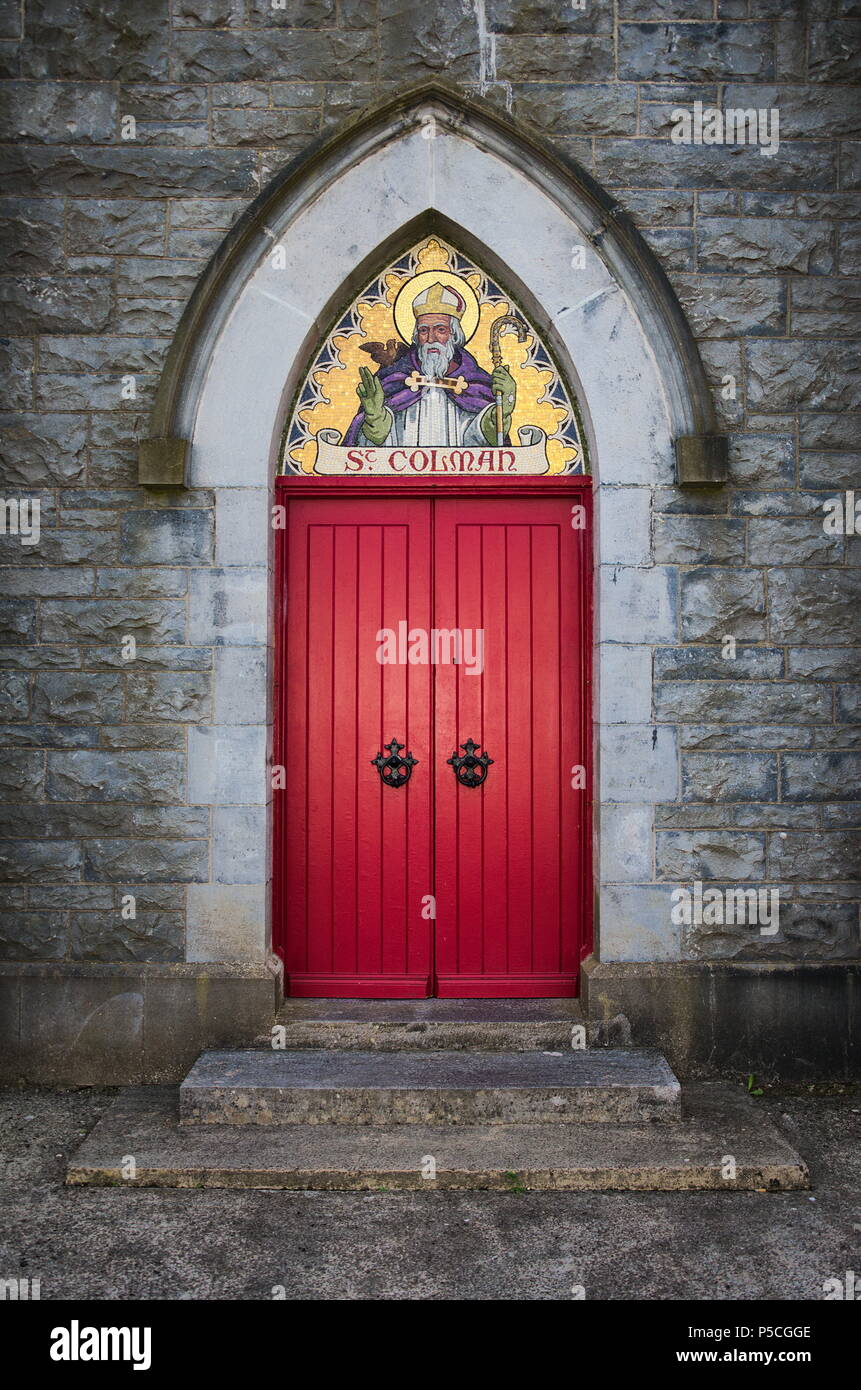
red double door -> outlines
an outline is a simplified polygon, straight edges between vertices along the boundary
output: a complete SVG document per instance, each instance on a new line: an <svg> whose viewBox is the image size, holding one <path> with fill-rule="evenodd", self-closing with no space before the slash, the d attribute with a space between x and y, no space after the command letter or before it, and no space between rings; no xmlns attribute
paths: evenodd
<svg viewBox="0 0 861 1390"><path fill-rule="evenodd" d="M282 588L282 756L286 779L276 833L276 943L284 959L288 994L325 997L553 997L575 993L586 908L586 792L576 771L587 763L585 670L587 529L572 523L573 496L309 496L289 500ZM490 763L451 764L470 741ZM393 754L414 763L385 765Z"/></svg>

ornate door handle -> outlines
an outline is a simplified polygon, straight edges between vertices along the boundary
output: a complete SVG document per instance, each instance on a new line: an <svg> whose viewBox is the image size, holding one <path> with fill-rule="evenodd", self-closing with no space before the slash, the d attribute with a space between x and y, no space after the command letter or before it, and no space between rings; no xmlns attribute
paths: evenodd
<svg viewBox="0 0 861 1390"><path fill-rule="evenodd" d="M382 781L388 786L397 787L405 785L412 773L413 767L418 764L418 760L413 758L411 752L407 752L405 756L400 756L403 746L394 738L389 744L384 746L389 756L385 758L381 752L370 762L378 769Z"/></svg>
<svg viewBox="0 0 861 1390"><path fill-rule="evenodd" d="M465 751L465 756L459 756L456 752L446 762L453 766L457 781L462 785L468 787L478 787L486 780L488 768L493 762L486 752L482 753L477 752L479 745L469 738L464 744L460 745Z"/></svg>

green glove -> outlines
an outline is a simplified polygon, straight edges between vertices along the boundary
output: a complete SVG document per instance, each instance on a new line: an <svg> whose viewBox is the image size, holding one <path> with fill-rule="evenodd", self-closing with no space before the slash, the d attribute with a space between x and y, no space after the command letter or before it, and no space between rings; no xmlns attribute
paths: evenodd
<svg viewBox="0 0 861 1390"><path fill-rule="evenodd" d="M508 435L516 400L516 384L511 374L505 366L494 368L492 375L492 388L495 397L501 394L503 413L503 437ZM481 418L480 425L485 438L491 446L497 447L496 404L486 409Z"/></svg>
<svg viewBox="0 0 861 1390"><path fill-rule="evenodd" d="M356 389L365 417L362 428L363 435L373 444L382 445L391 431L393 420L391 411L386 407L383 388L376 374L371 372L368 367L359 366L360 382Z"/></svg>

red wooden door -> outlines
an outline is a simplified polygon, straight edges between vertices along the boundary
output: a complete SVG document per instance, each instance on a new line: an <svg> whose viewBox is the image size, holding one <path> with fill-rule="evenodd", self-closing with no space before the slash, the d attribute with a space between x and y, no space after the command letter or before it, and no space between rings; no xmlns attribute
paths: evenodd
<svg viewBox="0 0 861 1390"><path fill-rule="evenodd" d="M430 626L430 508L424 499L369 498L365 500L295 500L290 503L286 568L286 697L284 743L285 788L283 913L286 918L285 966L291 995L324 997L424 997L430 992L432 919L422 915L422 898L432 893L431 796L431 667L378 662L379 631L408 619L412 625ZM418 760L407 786L385 787L372 760L394 739Z"/></svg>
<svg viewBox="0 0 861 1390"><path fill-rule="evenodd" d="M444 499L436 503L434 620L437 628L483 632L483 674L472 674L464 663L438 665L435 686L436 874L436 993L448 997L554 997L574 994L579 963L577 931L583 916L583 868L577 850L583 841L584 791L572 789L571 768L585 762L583 688L576 675L584 639L581 594L584 531L572 529L570 498ZM470 739L493 759L480 787L459 786L446 759Z"/></svg>
<svg viewBox="0 0 861 1390"><path fill-rule="evenodd" d="M587 792L571 788L572 768L587 765L588 707L584 676L588 639L585 588L588 532L571 526L572 497L534 494L526 496L334 496L290 498L281 615L285 679L281 755L286 768L286 790L276 833L276 932L291 994L327 997L548 997L574 994L587 912ZM429 661L378 661L381 629L395 634L427 632ZM394 738L418 760L405 786L385 786L372 761ZM493 759L480 786L462 785L448 760L470 739ZM434 643L433 632L458 634L462 660L452 663L450 638Z"/></svg>

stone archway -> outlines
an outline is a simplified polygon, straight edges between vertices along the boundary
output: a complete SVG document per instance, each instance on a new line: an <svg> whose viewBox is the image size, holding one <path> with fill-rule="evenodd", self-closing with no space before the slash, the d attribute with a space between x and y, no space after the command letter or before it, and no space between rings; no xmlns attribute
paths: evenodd
<svg viewBox="0 0 861 1390"><path fill-rule="evenodd" d="M219 862L217 834L211 881L189 889L188 959L259 962L268 950L268 769L271 705L265 674L270 635L270 490L284 416L308 354L350 289L411 232L449 228L518 291L552 341L578 389L597 483L596 741L600 816L599 929L602 959L674 960L679 945L642 924L619 889L610 863L623 843L640 890L651 883L654 804L678 795L678 762L673 730L652 723L652 648L677 637L673 569L652 563L651 490L682 480L701 481L722 477L726 453L716 435L711 399L692 335L660 266L626 216L583 171L538 144L504 120L433 85L377 107L292 165L250 207L212 260L179 325L154 408L151 438L142 444L140 480L215 490L218 567L193 574L190 607L191 641L217 647L214 723L192 728L189 743L189 802L211 804L232 853ZM234 848L243 841L255 851L243 857Z"/></svg>

